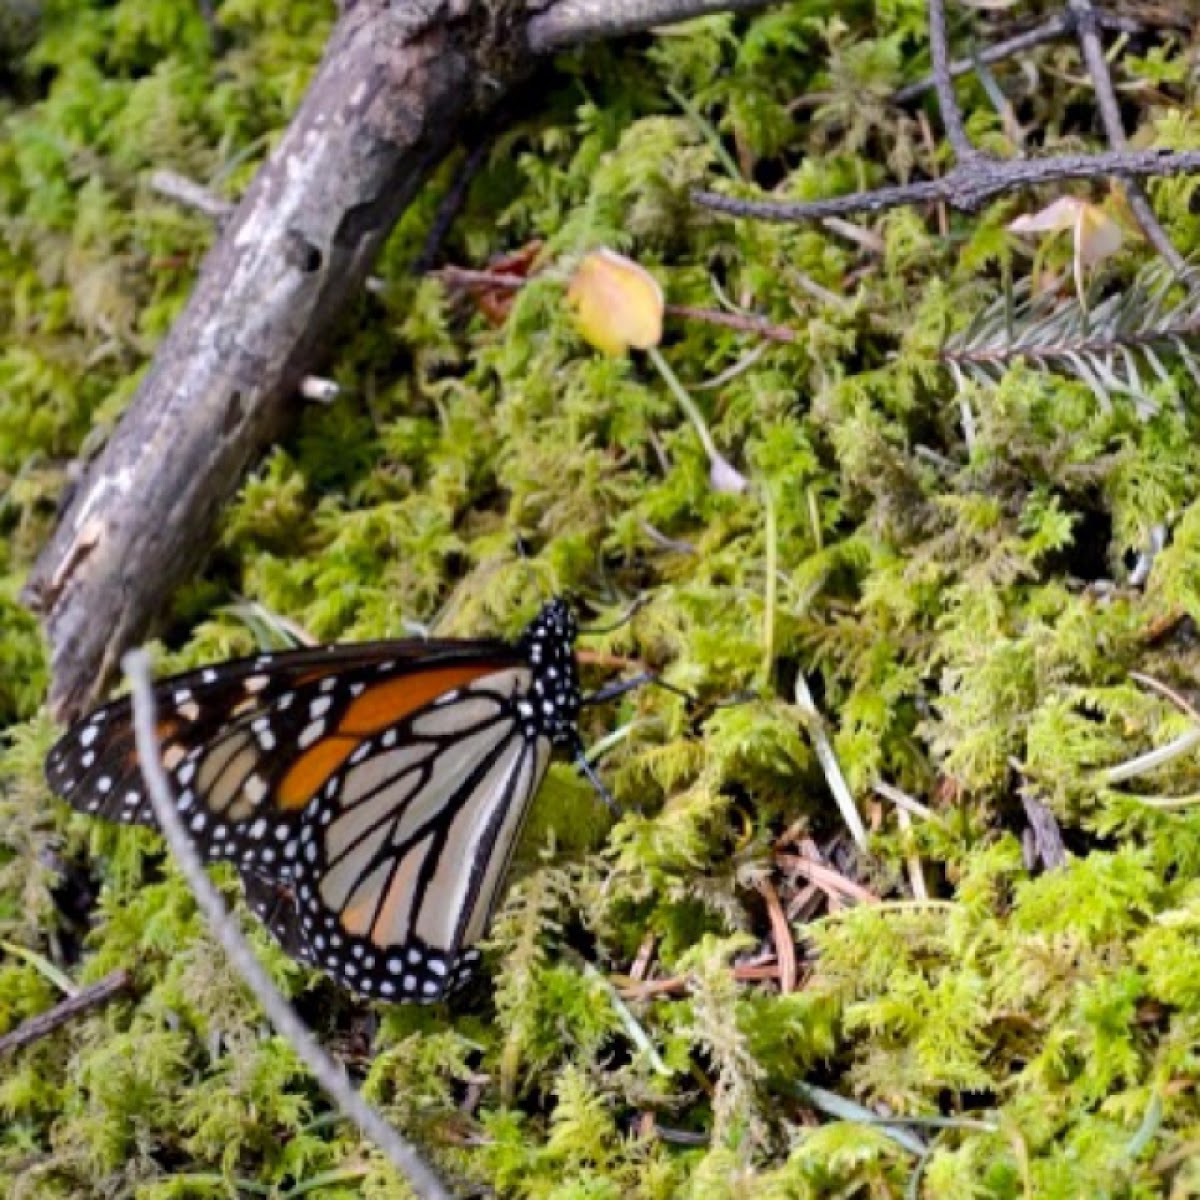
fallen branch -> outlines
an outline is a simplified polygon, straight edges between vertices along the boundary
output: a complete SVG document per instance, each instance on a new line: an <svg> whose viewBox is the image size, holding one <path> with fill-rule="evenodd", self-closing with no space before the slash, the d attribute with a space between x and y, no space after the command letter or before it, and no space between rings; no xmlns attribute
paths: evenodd
<svg viewBox="0 0 1200 1200"><path fill-rule="evenodd" d="M535 66L541 55L579 42L726 9L763 7L765 0L562 0L530 15L521 4L433 0L417 5L359 0L343 6L319 66L288 128L221 229L188 300L104 449L84 470L26 584L23 599L42 621L50 648L49 709L59 719L76 715L104 694L124 649L140 640L175 587L193 572L210 545L216 515L236 491L244 474L288 425L296 410L295 394L303 378L315 374L330 337L396 221L467 126L485 117Z"/></svg>

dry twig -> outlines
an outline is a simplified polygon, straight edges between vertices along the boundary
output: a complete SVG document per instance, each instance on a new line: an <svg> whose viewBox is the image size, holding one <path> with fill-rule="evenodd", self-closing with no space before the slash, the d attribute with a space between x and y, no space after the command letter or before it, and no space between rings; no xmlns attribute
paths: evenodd
<svg viewBox="0 0 1200 1200"><path fill-rule="evenodd" d="M82 1013L103 1004L128 989L131 983L131 974L124 968L118 968L42 1013L27 1019L0 1038L0 1053L28 1044L45 1036Z"/></svg>
<svg viewBox="0 0 1200 1200"><path fill-rule="evenodd" d="M818 201L792 202L741 199L700 190L692 193L694 203L730 215L787 223L882 210L940 200L961 211L973 211L995 196L1023 187L1071 178L1123 177L1128 183L1131 205L1149 239L1176 271L1183 263L1154 217L1136 180L1145 176L1161 176L1200 170L1200 152L1163 149L1128 151L1097 29L1101 23L1089 0L1069 0L1071 13L1052 26L1053 35L1077 28L1111 148L1106 153L1057 155L1039 159L997 159L981 153L969 141L954 94L952 78L956 64L949 61L943 0L928 0L932 70L929 83L935 88L946 134L956 161L952 169L940 178L886 187ZM1037 40L1051 36L1049 22ZM1014 53L1011 41L1004 53Z"/></svg>

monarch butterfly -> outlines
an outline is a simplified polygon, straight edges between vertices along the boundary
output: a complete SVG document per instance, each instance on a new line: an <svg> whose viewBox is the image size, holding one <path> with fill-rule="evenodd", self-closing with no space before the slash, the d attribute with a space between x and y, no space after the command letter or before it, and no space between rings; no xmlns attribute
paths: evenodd
<svg viewBox="0 0 1200 1200"><path fill-rule="evenodd" d="M159 752L175 788L177 807L203 859L234 863L251 906L286 950L363 996L433 1002L457 988L469 975L525 815L556 746L568 747L587 772L576 723L582 701L573 646L578 627L565 600L547 602L517 640L396 640L327 646L232 660L157 682ZM134 745L130 700L122 697L74 724L48 754L45 773L52 789L81 811L116 821L155 824Z"/></svg>

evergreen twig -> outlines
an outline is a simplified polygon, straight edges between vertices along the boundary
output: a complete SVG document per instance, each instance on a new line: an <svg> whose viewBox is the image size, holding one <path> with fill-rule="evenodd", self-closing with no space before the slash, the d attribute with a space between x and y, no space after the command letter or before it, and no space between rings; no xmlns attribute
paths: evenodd
<svg viewBox="0 0 1200 1200"><path fill-rule="evenodd" d="M1177 276L1160 260L1154 260L1126 287L1085 311L1074 296L1056 306L1053 297L1032 294L1030 282L1022 279L1013 288L1012 308L1003 294L948 340L939 354L961 385L966 378L993 384L1009 364L1020 357L1086 381L1102 404L1108 405L1114 392L1130 395L1146 413L1156 408L1150 392L1151 383L1171 378L1163 356L1179 360L1200 388L1200 269L1193 265Z"/></svg>

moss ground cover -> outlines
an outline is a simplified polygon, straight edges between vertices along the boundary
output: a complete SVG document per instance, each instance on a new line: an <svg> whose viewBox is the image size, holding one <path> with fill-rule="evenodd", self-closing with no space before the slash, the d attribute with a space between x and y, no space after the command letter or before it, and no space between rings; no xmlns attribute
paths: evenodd
<svg viewBox="0 0 1200 1200"><path fill-rule="evenodd" d="M1034 201L1011 196L972 216L897 210L845 231L730 221L691 207L689 188L739 178L812 199L944 164L921 108L892 106L887 95L928 68L923 4L804 2L752 18L709 17L643 40L567 57L490 148L443 254L472 267L540 238L547 265L608 245L652 269L675 305L736 304L800 332L787 343L693 320L669 320L663 351L702 409L716 444L757 485L740 496L713 490L697 435L648 363L596 355L575 335L554 270L517 292L500 324L467 294L409 272L453 163L404 218L330 355L340 397L307 407L223 516L219 545L173 606L155 653L163 671L249 651L255 635L230 606L247 597L326 639L516 631L546 595L570 590L600 625L643 596L636 618L585 647L652 666L703 701L695 712L653 688L586 714L589 741L620 729L599 766L625 813L616 821L567 767L556 767L538 800L480 983L452 1007L361 1009L253 932L276 977L369 1093L463 1188L537 1200L615 1197L1182 1197L1200 1194L1200 814L1184 800L1200 791L1193 754L1126 781L1109 769L1181 736L1194 718L1131 671L1187 692L1200 666L1200 462L1195 384L1180 366L1156 382L1152 407L1017 363L994 386L958 388L936 358L940 342L1032 266L1003 226ZM155 835L89 823L50 799L39 770L55 729L39 709L46 671L36 627L16 599L73 459L103 439L184 297L212 230L207 220L152 192L147 173L167 166L234 198L286 121L320 52L334 9L320 3L48 0L38 41L10 73L0 121L0 1034L61 998L33 951L84 983L122 965L136 971L133 993L0 1061L0 1188L13 1197L395 1196L401 1185L327 1109L214 949ZM1123 51L1129 131L1140 144L1199 146L1194 31L1133 38ZM797 921L800 985L791 995L735 972L771 946L764 880L790 900L804 889L773 857L809 838L878 903L818 904ZM1056 149L1096 146L1097 118L1074 48L1040 49L1036 88L1004 74L1032 142ZM872 837L869 856L845 854L843 830L793 691L803 670ZM1033 871L1022 856L1023 793L1054 813L1069 852L1061 867ZM1181 249L1200 236L1196 182L1185 177L1148 185L1159 216ZM1012 154L1012 131L982 85L967 79L959 91L977 145ZM656 977L682 981L647 1000L621 999L613 987L649 943ZM815 1102L812 1086L914 1125L838 1118ZM1149 254L1130 237L1097 286L1122 287ZM882 779L928 810L906 822L871 790ZM1143 585L1129 576L1160 525L1170 532ZM1073 285L1065 244L1037 264Z"/></svg>

